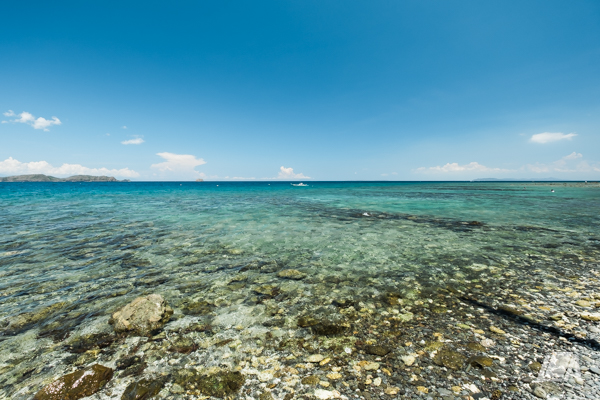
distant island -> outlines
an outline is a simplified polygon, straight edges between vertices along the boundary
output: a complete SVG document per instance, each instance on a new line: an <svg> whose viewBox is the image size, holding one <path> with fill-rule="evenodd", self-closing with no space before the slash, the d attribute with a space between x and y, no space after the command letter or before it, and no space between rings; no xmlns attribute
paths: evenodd
<svg viewBox="0 0 600 400"><path fill-rule="evenodd" d="M522 178L484 178L474 179L473 182L540 182L545 181L543 182L557 181L561 181L560 179L549 177L551 178L532 178L528 179Z"/></svg>
<svg viewBox="0 0 600 400"><path fill-rule="evenodd" d="M58 178L41 174L30 174L28 175L23 175L4 177L0 177L0 182L130 182L128 179L120 181L113 177L105 176L77 175L65 178Z"/></svg>

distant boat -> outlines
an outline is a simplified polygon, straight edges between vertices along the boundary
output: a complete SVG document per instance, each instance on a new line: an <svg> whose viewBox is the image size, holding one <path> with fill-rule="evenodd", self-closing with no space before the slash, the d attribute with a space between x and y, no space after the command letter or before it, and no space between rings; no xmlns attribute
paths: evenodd
<svg viewBox="0 0 600 400"><path fill-rule="evenodd" d="M301 187L310 186L308 185L303 183L293 184L293 183L290 185L295 186L303 186Z"/></svg>

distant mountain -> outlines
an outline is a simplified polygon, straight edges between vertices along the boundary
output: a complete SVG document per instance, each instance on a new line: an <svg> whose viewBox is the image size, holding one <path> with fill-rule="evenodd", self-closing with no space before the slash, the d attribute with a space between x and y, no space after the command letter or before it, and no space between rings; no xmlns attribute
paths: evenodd
<svg viewBox="0 0 600 400"><path fill-rule="evenodd" d="M520 178L519 179L515 178L484 178L474 179L473 182L497 182L508 181L513 182L511 181L524 182L531 182L554 181L565 181L560 179L550 177L548 178L534 178L530 179Z"/></svg>
<svg viewBox="0 0 600 400"><path fill-rule="evenodd" d="M29 175L23 175L4 177L0 177L0 182L129 182L129 180L120 181L113 177L103 176L79 175L72 176L67 178L58 178L41 174L31 174Z"/></svg>

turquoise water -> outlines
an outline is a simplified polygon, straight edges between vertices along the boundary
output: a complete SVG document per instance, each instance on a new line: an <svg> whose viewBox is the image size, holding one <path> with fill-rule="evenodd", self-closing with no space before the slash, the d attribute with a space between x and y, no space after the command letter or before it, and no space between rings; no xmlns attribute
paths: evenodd
<svg viewBox="0 0 600 400"><path fill-rule="evenodd" d="M249 328L258 321L242 317L251 309L264 306L264 285L278 287L272 295L295 315L330 298L372 298L392 290L404 292L408 297L439 287L456 286L459 290L476 281L484 285L495 276L527 276L529 269L546 270L549 275L578 263L597 263L600 255L600 187L581 184L479 183L344 183L314 182L308 187L294 187L287 183L0 183L0 384L8 394L38 385L58 368L67 368L68 355L58 344L86 330L102 329L111 312L139 295L160 292L175 309L174 319L184 318L186 308L193 302L206 301L216 317L222 309L234 322L221 324L224 331L237 324ZM7 329L14 317L55 305L48 311L17 328ZM281 280L276 272L291 267L308 275L301 281ZM47 367L48 359L56 360L52 370Z"/></svg>

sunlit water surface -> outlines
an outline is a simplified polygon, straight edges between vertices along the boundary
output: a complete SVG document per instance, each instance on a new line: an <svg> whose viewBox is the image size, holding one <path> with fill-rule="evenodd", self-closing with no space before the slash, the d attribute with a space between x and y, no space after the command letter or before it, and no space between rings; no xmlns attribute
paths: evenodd
<svg viewBox="0 0 600 400"><path fill-rule="evenodd" d="M188 301L204 299L219 307L251 307L261 302L257 286L275 284L287 297L318 298L333 293L339 296L379 295L387 290L421 291L431 287L468 282L479 266L493 266L502 270L527 270L533 256L548 267L583 259L597 259L600 248L600 188L582 185L556 186L515 183L312 183L307 187L294 187L287 183L0 183L0 325L17 315L61 302L67 305L16 332L3 332L0 338L0 369L13 365L16 337L31 347L64 340L73 332L105 322L111 311L140 295L160 292L174 308L176 318ZM277 270L295 268L309 275L303 281L283 281L276 276ZM251 279L231 286L232 277L246 270ZM24 362L35 366L38 355L34 354ZM4 382L19 387L19 381Z"/></svg>

